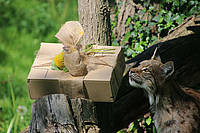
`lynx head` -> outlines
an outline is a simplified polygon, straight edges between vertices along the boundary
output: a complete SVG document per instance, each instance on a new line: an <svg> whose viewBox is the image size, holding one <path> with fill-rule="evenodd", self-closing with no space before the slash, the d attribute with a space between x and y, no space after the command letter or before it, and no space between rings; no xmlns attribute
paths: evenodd
<svg viewBox="0 0 200 133"><path fill-rule="evenodd" d="M165 64L161 63L160 58L156 58L155 55L157 48L156 49L154 53L154 54L150 60L146 60L141 62L139 66L134 68L131 68L129 72L129 82L131 86L144 89L147 92L149 99L150 104L153 104L154 100L154 96L158 93L159 89L173 73L174 71L174 66L172 61L170 61L166 63Z"/></svg>

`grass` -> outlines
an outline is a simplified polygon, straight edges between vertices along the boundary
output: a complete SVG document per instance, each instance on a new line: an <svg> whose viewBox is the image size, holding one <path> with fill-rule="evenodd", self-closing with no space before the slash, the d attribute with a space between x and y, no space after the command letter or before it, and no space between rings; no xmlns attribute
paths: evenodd
<svg viewBox="0 0 200 133"><path fill-rule="evenodd" d="M27 78L30 69L35 57L35 54L39 48L41 42L57 42L57 40L54 36L58 30L61 24L69 20L77 20L77 1L69 0L62 0L61 2L56 0L43 0L45 1L38 0L30 1L22 0L6 1L0 0L0 5L2 4L5 9L4 10L0 9L0 14L5 14L0 16L0 82L0 133L4 133L8 132L17 133L21 131L29 125L31 117L32 104L34 101L29 98L26 78ZM27 114L20 114L20 107L27 108Z"/></svg>
<svg viewBox="0 0 200 133"><path fill-rule="evenodd" d="M28 110L28 112L25 116L23 121L20 121L19 130L16 131L18 131L27 126L30 120L31 105L33 101L31 101L28 95L28 91L26 83L26 78L28 74L29 70L34 59L34 53L39 47L39 43L40 43L39 39L34 39L31 35L27 34L24 32L18 33L15 28L15 27L4 28L0 34L0 44L1 42L0 49L1 53L0 72L0 91L1 89L0 98L0 105L2 109L0 113L0 132L6 132L10 122L16 113L17 107L20 105L26 106ZM7 36L10 40L4 40ZM11 34L4 34L6 33L13 33Z"/></svg>

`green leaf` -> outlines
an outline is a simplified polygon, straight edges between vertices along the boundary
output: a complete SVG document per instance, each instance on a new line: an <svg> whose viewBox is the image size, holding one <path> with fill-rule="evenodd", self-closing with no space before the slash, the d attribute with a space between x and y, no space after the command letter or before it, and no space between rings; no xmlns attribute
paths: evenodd
<svg viewBox="0 0 200 133"><path fill-rule="evenodd" d="M136 129L134 122L133 122L129 125L128 130L128 132L135 131Z"/></svg>
<svg viewBox="0 0 200 133"><path fill-rule="evenodd" d="M195 3L195 1L191 0L190 2L189 0L189 5L194 5Z"/></svg>
<svg viewBox="0 0 200 133"><path fill-rule="evenodd" d="M138 12L139 16L143 16L145 13L145 11L143 10L139 10L139 14Z"/></svg>
<svg viewBox="0 0 200 133"><path fill-rule="evenodd" d="M131 56L134 52L131 48L128 48L127 51L126 55L127 53L127 56Z"/></svg>
<svg viewBox="0 0 200 133"><path fill-rule="evenodd" d="M173 3L174 6L179 6L179 0L175 0Z"/></svg>
<svg viewBox="0 0 200 133"><path fill-rule="evenodd" d="M143 47L138 43L136 43L135 46L134 50L138 52L139 53L143 51Z"/></svg>
<svg viewBox="0 0 200 133"><path fill-rule="evenodd" d="M163 17L160 17L159 23L162 23L164 19Z"/></svg>
<svg viewBox="0 0 200 133"><path fill-rule="evenodd" d="M65 66L63 69L64 72L69 72L69 71Z"/></svg>
<svg viewBox="0 0 200 133"><path fill-rule="evenodd" d="M166 10L162 9L161 9L160 13L161 15L166 13Z"/></svg>
<svg viewBox="0 0 200 133"><path fill-rule="evenodd" d="M143 35L145 34L141 33L139 34L139 38L143 38Z"/></svg>
<svg viewBox="0 0 200 133"><path fill-rule="evenodd" d="M131 34L134 40L137 36L137 34L134 30L132 33L131 31Z"/></svg>
<svg viewBox="0 0 200 133"><path fill-rule="evenodd" d="M128 42L128 41L130 37L130 33L131 35L130 31L126 33L124 37L123 42Z"/></svg>
<svg viewBox="0 0 200 133"><path fill-rule="evenodd" d="M156 129L154 125L153 128L153 133L156 133Z"/></svg>
<svg viewBox="0 0 200 133"><path fill-rule="evenodd" d="M135 52L133 54L132 52L132 56L131 54L132 58L136 56L137 55Z"/></svg>
<svg viewBox="0 0 200 133"><path fill-rule="evenodd" d="M112 42L112 46L119 46L119 42L118 44L117 40L113 40Z"/></svg>
<svg viewBox="0 0 200 133"><path fill-rule="evenodd" d="M55 65L54 60L52 60L51 65L52 66L51 69L54 70L61 70Z"/></svg>
<svg viewBox="0 0 200 133"><path fill-rule="evenodd" d="M139 21L138 20L135 24L136 27L140 27L141 26L141 22Z"/></svg>
<svg viewBox="0 0 200 133"><path fill-rule="evenodd" d="M130 30L132 30L133 29L133 25L131 23L129 26Z"/></svg>
<svg viewBox="0 0 200 133"><path fill-rule="evenodd" d="M160 20L160 16L158 15L156 16L151 20L153 20L157 22L161 21Z"/></svg>
<svg viewBox="0 0 200 133"><path fill-rule="evenodd" d="M152 39L152 45L159 40L158 39L156 36L152 36L151 41Z"/></svg>
<svg viewBox="0 0 200 133"><path fill-rule="evenodd" d="M150 12L152 10L154 10L154 6L150 6L149 8Z"/></svg>
<svg viewBox="0 0 200 133"><path fill-rule="evenodd" d="M153 26L157 24L154 22L149 22L148 25L148 27L152 27Z"/></svg>
<svg viewBox="0 0 200 133"><path fill-rule="evenodd" d="M147 125L150 125L152 121L151 117L149 116L147 120L146 118L146 121Z"/></svg>
<svg viewBox="0 0 200 133"><path fill-rule="evenodd" d="M128 17L127 21L126 22L125 26L128 27L131 21L131 17Z"/></svg>
<svg viewBox="0 0 200 133"><path fill-rule="evenodd" d="M128 133L126 131L122 130L121 130L116 133Z"/></svg>
<svg viewBox="0 0 200 133"><path fill-rule="evenodd" d="M172 21L173 21L172 16L172 12L170 11L166 14L165 19L167 22Z"/></svg>

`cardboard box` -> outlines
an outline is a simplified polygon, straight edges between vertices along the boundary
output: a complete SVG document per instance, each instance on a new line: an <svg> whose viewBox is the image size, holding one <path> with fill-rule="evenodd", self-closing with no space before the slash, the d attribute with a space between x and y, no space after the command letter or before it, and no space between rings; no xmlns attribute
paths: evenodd
<svg viewBox="0 0 200 133"><path fill-rule="evenodd" d="M27 79L28 83L29 94L32 99L36 99L49 94L65 94L70 96L71 98L80 97L92 99L93 101L100 102L113 102L117 94L122 77L125 66L124 56L121 47L103 46L95 46L95 48L110 48L114 49L115 54L96 54L88 57L88 61L87 65L88 69L88 73L86 76L74 77L69 74L63 71L55 70L51 70L51 62L55 55L61 53L63 45L58 43L42 43L39 52L38 52Z"/></svg>

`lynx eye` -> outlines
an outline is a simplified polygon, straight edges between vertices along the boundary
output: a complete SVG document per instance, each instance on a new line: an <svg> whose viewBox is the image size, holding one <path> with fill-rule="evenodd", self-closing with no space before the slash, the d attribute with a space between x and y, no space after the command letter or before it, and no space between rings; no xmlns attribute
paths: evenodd
<svg viewBox="0 0 200 133"><path fill-rule="evenodd" d="M145 68L142 68L142 71L146 73L150 73L149 69L147 67L143 67Z"/></svg>

